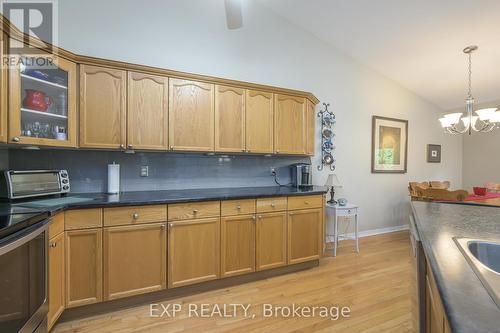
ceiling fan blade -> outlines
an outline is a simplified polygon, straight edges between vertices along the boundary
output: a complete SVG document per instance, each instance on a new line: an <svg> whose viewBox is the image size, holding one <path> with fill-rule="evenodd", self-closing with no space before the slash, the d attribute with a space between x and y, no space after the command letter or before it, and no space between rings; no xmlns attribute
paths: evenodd
<svg viewBox="0 0 500 333"><path fill-rule="evenodd" d="M228 29L234 30L235 29L241 28L243 24L242 13L242 1L240 0L224 0L225 2L226 17L227 25Z"/></svg>

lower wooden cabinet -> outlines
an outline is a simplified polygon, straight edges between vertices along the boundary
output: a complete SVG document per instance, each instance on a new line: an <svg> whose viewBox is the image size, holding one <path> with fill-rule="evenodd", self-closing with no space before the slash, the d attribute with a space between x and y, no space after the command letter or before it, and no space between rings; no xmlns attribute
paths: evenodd
<svg viewBox="0 0 500 333"><path fill-rule="evenodd" d="M198 219L170 222L168 226L168 287L171 288L217 279L220 275L220 218L212 218Z"/></svg>
<svg viewBox="0 0 500 333"><path fill-rule="evenodd" d="M223 217L221 220L221 277L226 277L248 273L255 271L255 231L256 215L244 215L240 216Z"/></svg>
<svg viewBox="0 0 500 333"><path fill-rule="evenodd" d="M288 213L288 264L292 264L318 259L319 260L322 246L322 241L321 237L322 233L322 208L316 209L309 209L292 211Z"/></svg>
<svg viewBox="0 0 500 333"><path fill-rule="evenodd" d="M166 289L166 266L167 262L166 253L166 224L162 223L129 226L113 227L104 228L103 234L104 240L103 250L104 264L104 300L109 300Z"/></svg>
<svg viewBox="0 0 500 333"><path fill-rule="evenodd" d="M102 301L102 228L66 231L65 248L66 272L66 307L73 307L95 303Z"/></svg>
<svg viewBox="0 0 500 333"><path fill-rule="evenodd" d="M431 269L429 265L427 265L427 271L425 285L425 308L426 312L425 316L426 320L426 325L425 329L426 333L450 333L452 332L443 307L442 303Z"/></svg>
<svg viewBox="0 0 500 333"><path fill-rule="evenodd" d="M272 213L258 214L256 224L256 270L259 271L287 265L287 217L286 212L279 212L277 213Z"/></svg>
<svg viewBox="0 0 500 333"><path fill-rule="evenodd" d="M65 272L64 233L63 231L49 240L48 257L48 316L48 329L50 330L65 308Z"/></svg>

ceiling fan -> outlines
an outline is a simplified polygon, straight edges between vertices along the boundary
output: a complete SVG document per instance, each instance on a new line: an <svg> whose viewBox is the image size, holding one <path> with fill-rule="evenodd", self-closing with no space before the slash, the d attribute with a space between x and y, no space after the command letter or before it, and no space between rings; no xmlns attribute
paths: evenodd
<svg viewBox="0 0 500 333"><path fill-rule="evenodd" d="M242 13L242 0L224 0L225 3L226 19L228 29L233 30L241 28L243 24Z"/></svg>

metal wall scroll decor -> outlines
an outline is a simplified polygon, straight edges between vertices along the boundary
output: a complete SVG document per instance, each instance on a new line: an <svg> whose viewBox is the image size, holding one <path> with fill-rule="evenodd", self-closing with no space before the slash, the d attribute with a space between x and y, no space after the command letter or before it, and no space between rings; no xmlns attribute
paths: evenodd
<svg viewBox="0 0 500 333"><path fill-rule="evenodd" d="M323 103L324 109L319 111L317 116L321 118L321 153L322 151L321 160L321 164L317 167L319 171L323 170L324 165L328 165L331 171L335 171L335 160L333 156L332 151L336 148L333 144L333 139L335 135L333 132L332 127L336 121L334 113L328 110L330 103Z"/></svg>

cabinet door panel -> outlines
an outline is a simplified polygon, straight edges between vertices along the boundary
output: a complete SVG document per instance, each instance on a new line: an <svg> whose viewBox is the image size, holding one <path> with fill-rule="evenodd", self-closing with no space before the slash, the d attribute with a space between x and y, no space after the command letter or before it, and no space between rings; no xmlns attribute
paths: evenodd
<svg viewBox="0 0 500 333"><path fill-rule="evenodd" d="M256 238L256 269L258 271L287 265L287 249L286 245L287 241L287 217L286 212L281 212L279 213L269 213L257 215Z"/></svg>
<svg viewBox="0 0 500 333"><path fill-rule="evenodd" d="M66 307L73 307L95 303L102 301L102 229L91 229L71 231L66 231L65 248L66 272Z"/></svg>
<svg viewBox="0 0 500 333"><path fill-rule="evenodd" d="M320 256L322 245L321 234L322 236L322 209L309 209L294 211L288 213L288 263L291 264L318 259Z"/></svg>
<svg viewBox="0 0 500 333"><path fill-rule="evenodd" d="M164 223L135 226L109 227L104 229L104 299L109 300L166 289L166 232Z"/></svg>
<svg viewBox="0 0 500 333"><path fill-rule="evenodd" d="M169 79L169 141L170 149L175 150L200 151L214 151L214 85L195 81L176 79Z"/></svg>
<svg viewBox="0 0 500 333"><path fill-rule="evenodd" d="M255 223L256 219L255 215L247 215L241 216L225 217L221 219L221 273L222 277L238 275L255 271Z"/></svg>
<svg viewBox="0 0 500 333"><path fill-rule="evenodd" d="M267 92L252 90L246 90L246 149L254 153L273 153L273 135L274 131L273 108L273 94Z"/></svg>
<svg viewBox="0 0 500 333"><path fill-rule="evenodd" d="M275 113L274 124L275 152L281 154L305 154L305 124L304 120L305 114L305 99L286 95L280 95L278 93L275 97Z"/></svg>
<svg viewBox="0 0 500 333"><path fill-rule="evenodd" d="M216 279L220 276L220 218L208 218L206 219L190 220L174 222L169 223L168 242L168 284L169 288L177 287Z"/></svg>
<svg viewBox="0 0 500 333"><path fill-rule="evenodd" d="M245 93L243 89L226 86L215 85L215 150L223 152L240 152L245 151Z"/></svg>
<svg viewBox="0 0 500 333"><path fill-rule="evenodd" d="M121 70L116 70L102 67L86 65L80 65L80 146L88 148L113 148L117 149L124 145L126 140L126 72Z"/></svg>
<svg viewBox="0 0 500 333"><path fill-rule="evenodd" d="M306 154L313 156L315 152L315 135L316 137L315 128L316 118L315 105L311 101L307 100L305 119L306 137Z"/></svg>
<svg viewBox="0 0 500 333"><path fill-rule="evenodd" d="M26 63L23 68L14 66L10 68L8 94L9 92L9 142L13 143L68 147L76 147L77 136L76 117L76 64L65 59L49 54L40 55L40 59L45 59L45 63L42 67L34 66L32 62L27 60L29 56L13 54L17 61Z"/></svg>
<svg viewBox="0 0 500 333"><path fill-rule="evenodd" d="M63 311L65 306L65 281L64 283L65 275L64 244L64 233L59 233L58 235L50 239L49 243L48 260L49 267L48 268L48 282L49 286L48 295L49 295L48 302L48 329L50 330Z"/></svg>
<svg viewBox="0 0 500 333"><path fill-rule="evenodd" d="M166 150L168 147L168 78L164 77L132 72L128 72L128 93L127 116L127 144L129 149L147 149Z"/></svg>

